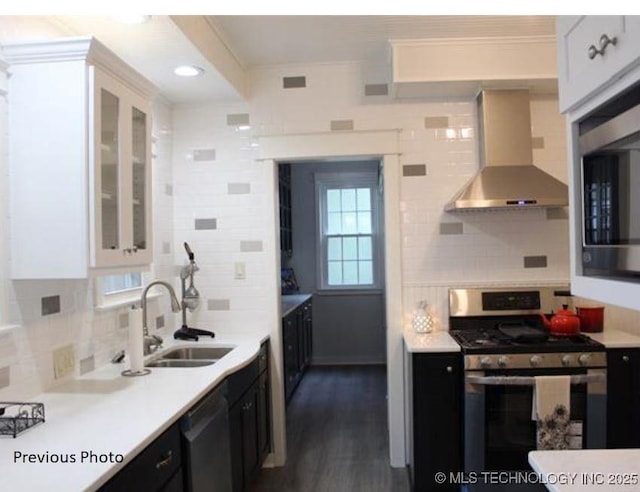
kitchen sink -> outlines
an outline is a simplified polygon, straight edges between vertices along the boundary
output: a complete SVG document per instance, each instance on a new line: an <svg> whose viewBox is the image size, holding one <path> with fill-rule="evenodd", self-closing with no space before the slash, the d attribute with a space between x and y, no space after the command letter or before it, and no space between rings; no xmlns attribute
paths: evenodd
<svg viewBox="0 0 640 492"><path fill-rule="evenodd" d="M144 365L147 367L174 368L199 367L207 366L213 364L233 350L236 347L178 347L159 354L150 360Z"/></svg>
<svg viewBox="0 0 640 492"><path fill-rule="evenodd" d="M225 347L182 347L170 350L160 356L163 359L187 359L191 360L210 359L216 360L221 358L233 350L233 348Z"/></svg>

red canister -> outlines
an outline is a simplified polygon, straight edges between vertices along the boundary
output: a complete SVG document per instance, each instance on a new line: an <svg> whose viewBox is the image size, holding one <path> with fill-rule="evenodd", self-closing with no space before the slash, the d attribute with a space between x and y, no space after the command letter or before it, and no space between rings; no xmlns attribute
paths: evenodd
<svg viewBox="0 0 640 492"><path fill-rule="evenodd" d="M580 328L582 332L602 332L603 330L604 307L577 307L577 314L580 319Z"/></svg>

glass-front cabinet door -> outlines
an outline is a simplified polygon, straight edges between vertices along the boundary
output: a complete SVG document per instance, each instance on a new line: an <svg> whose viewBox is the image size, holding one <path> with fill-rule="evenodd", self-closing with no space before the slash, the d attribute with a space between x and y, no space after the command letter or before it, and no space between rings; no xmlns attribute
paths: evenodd
<svg viewBox="0 0 640 492"><path fill-rule="evenodd" d="M91 266L95 269L148 264L151 260L150 193L151 127L150 109L146 101L115 80L93 67L90 71L93 76L93 120L94 138L89 140L95 144L93 151L93 190L92 236Z"/></svg>

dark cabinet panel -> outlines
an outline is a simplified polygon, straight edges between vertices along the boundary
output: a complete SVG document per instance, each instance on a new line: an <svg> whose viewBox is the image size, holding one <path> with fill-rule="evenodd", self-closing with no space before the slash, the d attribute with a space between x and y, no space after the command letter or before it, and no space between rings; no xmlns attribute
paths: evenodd
<svg viewBox="0 0 640 492"><path fill-rule="evenodd" d="M438 484L434 479L437 472L449 473L462 470L462 362L460 354L414 354L412 356L412 404L410 421L411 435L410 476L414 491L449 490L458 490L457 486Z"/></svg>
<svg viewBox="0 0 640 492"><path fill-rule="evenodd" d="M607 448L635 448L640 447L640 349L607 349Z"/></svg>
<svg viewBox="0 0 640 492"><path fill-rule="evenodd" d="M312 307L311 299L309 299L283 318L282 325L283 335L283 357L284 377L285 397L288 402L311 362L313 344L312 340L313 332Z"/></svg>
<svg viewBox="0 0 640 492"><path fill-rule="evenodd" d="M291 193L291 169L290 164L281 164L278 166L279 188L280 229L280 248L281 252L290 256L292 255L292 216Z"/></svg>
<svg viewBox="0 0 640 492"><path fill-rule="evenodd" d="M241 394L233 403L229 411L231 445L231 457L234 492L243 492L248 490L251 482L259 471L266 456L270 449L270 413L268 357L268 345L264 344L261 349L260 354L250 365L243 369L244 375L235 377L233 381L229 380L230 390L234 395ZM255 376L247 383L247 375Z"/></svg>

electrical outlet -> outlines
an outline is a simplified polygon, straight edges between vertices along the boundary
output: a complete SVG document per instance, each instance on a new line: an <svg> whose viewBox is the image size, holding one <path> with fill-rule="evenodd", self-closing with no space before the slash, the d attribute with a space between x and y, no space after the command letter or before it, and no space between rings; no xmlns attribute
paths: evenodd
<svg viewBox="0 0 640 492"><path fill-rule="evenodd" d="M54 374L55 379L62 378L74 372L76 364L74 346L72 345L68 345L57 349L53 352Z"/></svg>
<svg viewBox="0 0 640 492"><path fill-rule="evenodd" d="M246 267L244 262L235 262L234 267L234 278L238 280L244 280L246 277Z"/></svg>

